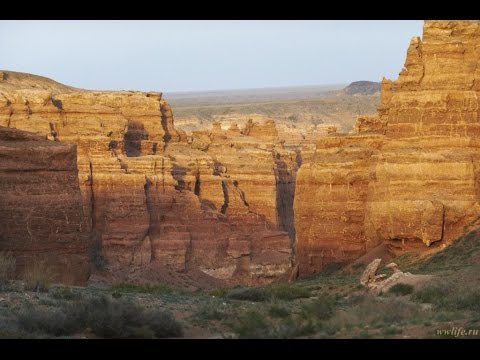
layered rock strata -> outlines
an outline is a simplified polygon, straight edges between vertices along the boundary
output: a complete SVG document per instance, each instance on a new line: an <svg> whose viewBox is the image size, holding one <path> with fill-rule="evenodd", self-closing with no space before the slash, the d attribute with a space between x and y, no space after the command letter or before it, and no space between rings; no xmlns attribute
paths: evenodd
<svg viewBox="0 0 480 360"><path fill-rule="evenodd" d="M88 226L84 218L76 161L76 146L50 141L27 132L0 126L0 251L12 252L16 260L16 276L34 281L49 281L80 285L86 284L90 271L90 260L89 247L91 239Z"/></svg>
<svg viewBox="0 0 480 360"><path fill-rule="evenodd" d="M171 108L160 93L86 91L61 85L50 80L26 74L3 72L0 88L0 124L32 131L51 140L76 144L78 151L78 174L86 226L101 243L108 270L113 271L138 267L167 266L177 271L201 270L212 276L236 283L254 283L270 281L280 276L288 276L293 259L293 185L296 169L295 154L281 148L274 122L259 123L249 122L244 127L232 126L226 131L216 124L212 130L195 133L189 137L174 128Z"/></svg>
<svg viewBox="0 0 480 360"><path fill-rule="evenodd" d="M461 234L465 226L477 218L480 210L479 159L479 143L476 138L480 124L479 102L480 80L480 21L425 21L423 38L413 38L408 49L405 65L396 81L382 80L381 102L377 116L359 117L356 134L332 136L317 141L316 148L298 172L294 207L300 272L312 272L321 270L330 263L350 261L385 241L397 252L409 250L423 251L429 247L449 243Z"/></svg>

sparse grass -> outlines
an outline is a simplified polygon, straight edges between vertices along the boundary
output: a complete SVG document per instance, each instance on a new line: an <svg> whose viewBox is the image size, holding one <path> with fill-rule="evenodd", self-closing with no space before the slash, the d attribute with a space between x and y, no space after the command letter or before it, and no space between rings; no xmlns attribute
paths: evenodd
<svg viewBox="0 0 480 360"><path fill-rule="evenodd" d="M315 274L292 283L278 283L256 287L222 288L188 294L163 284L147 284L143 285L119 284L113 286L105 293L112 295L98 296L97 290L65 287L53 287L48 293L32 295L21 292L9 292L10 302L0 302L0 337L22 336L39 337L71 336L75 334L85 334L90 337L115 338L147 338L181 336L182 327L171 314L178 311L185 320L187 335L193 327L201 327L201 331L211 335L225 334L225 328L230 328L234 337L246 338L349 337L403 337L402 332L406 327L413 326L426 336L432 336L431 328L459 322L475 328L480 310L480 265L469 259L477 252L465 244L460 248L455 248L450 255L436 259L434 270L425 270L436 275L433 280L416 289L404 284L395 285L385 295L374 296L359 285L359 274L346 274L334 269L327 273ZM460 268L450 262L465 259L465 266Z"/></svg>
<svg viewBox="0 0 480 360"><path fill-rule="evenodd" d="M423 314L418 306L406 300L404 301L397 298L379 298L369 295L358 297L353 303L347 303L337 309L333 315L327 320L323 327L328 335L334 335L341 329L348 330L353 334L353 329L362 329L359 336L364 338L373 336L366 328L376 328L381 329L387 327L396 326L407 323L413 319L422 317L422 315L429 316L429 314ZM393 330L383 330L391 332Z"/></svg>
<svg viewBox="0 0 480 360"><path fill-rule="evenodd" d="M309 289L293 284L284 283L272 285L266 288L266 291L269 292L274 299L290 301L301 298L307 298L311 296Z"/></svg>
<svg viewBox="0 0 480 360"><path fill-rule="evenodd" d="M173 293L177 291L182 291L179 289L175 289L168 285L159 283L153 284L146 284L138 285L126 283L120 283L112 286L110 290L114 293L135 293L158 294L169 294Z"/></svg>
<svg viewBox="0 0 480 360"><path fill-rule="evenodd" d="M389 293L399 296L407 295L413 293L414 289L414 288L412 285L408 284L399 283L394 285L388 290L388 294Z"/></svg>
<svg viewBox="0 0 480 360"><path fill-rule="evenodd" d="M352 268L356 273L360 273L364 271L365 269L365 264L361 263L357 263L353 265Z"/></svg>
<svg viewBox="0 0 480 360"><path fill-rule="evenodd" d="M438 280L426 285L413 294L413 299L419 302L432 304L438 309L450 311L469 311L480 312L480 287L478 284L478 277L476 285L474 281L470 282L469 279L463 279L463 282L456 281L453 279L448 279Z"/></svg>
<svg viewBox="0 0 480 360"><path fill-rule="evenodd" d="M80 301L64 303L58 303L56 308L39 306L29 307L21 311L17 319L19 328L29 333L36 334L46 334L56 336L62 336L82 332L89 328L96 336L104 338L149 338L180 337L182 333L182 327L169 312L159 309L147 310L130 300L117 300L104 296L88 298Z"/></svg>
<svg viewBox="0 0 480 360"><path fill-rule="evenodd" d="M265 316L257 311L250 310L237 320L237 321L233 326L233 330L237 333L239 338L272 338L270 331L271 327Z"/></svg>
<svg viewBox="0 0 480 360"><path fill-rule="evenodd" d="M312 321L308 320L305 322L298 319L294 319L289 317L281 321L274 326L271 335L271 337L279 339L284 339L295 338L315 333L316 327Z"/></svg>
<svg viewBox="0 0 480 360"><path fill-rule="evenodd" d="M219 321L224 320L227 316L228 314L217 307L214 303L208 303L200 306L197 311L195 311L193 315L194 319L195 319L201 323L205 323L205 322L213 320L217 320Z"/></svg>
<svg viewBox="0 0 480 360"><path fill-rule="evenodd" d="M61 286L53 289L52 288L51 295L54 299L65 300L72 300L77 299L80 295L79 294L74 292L71 287L65 286Z"/></svg>
<svg viewBox="0 0 480 360"><path fill-rule="evenodd" d="M290 316L290 311L284 307L282 306L277 305L273 304L268 310L268 314L272 317L277 318L285 318L289 316Z"/></svg>
<svg viewBox="0 0 480 360"><path fill-rule="evenodd" d="M472 259L476 255L480 254L480 236L479 231L475 230L459 238L451 245L444 250L437 253L427 259L411 263L407 269L412 272L423 273L434 273L448 271L455 271L463 269L468 266L473 265Z"/></svg>
<svg viewBox="0 0 480 360"><path fill-rule="evenodd" d="M310 303L302 307L302 316L307 319L312 318L319 320L325 320L329 318L333 315L336 304L336 300L333 296L321 294L318 298L314 300Z"/></svg>
<svg viewBox="0 0 480 360"><path fill-rule="evenodd" d="M216 297L221 298L225 297L229 290L230 289L222 288L216 288L218 289L214 289L208 292L208 295Z"/></svg>

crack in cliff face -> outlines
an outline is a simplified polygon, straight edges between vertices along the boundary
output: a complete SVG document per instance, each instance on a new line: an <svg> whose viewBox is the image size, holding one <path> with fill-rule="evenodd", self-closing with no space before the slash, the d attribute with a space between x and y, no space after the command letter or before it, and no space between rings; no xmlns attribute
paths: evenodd
<svg viewBox="0 0 480 360"><path fill-rule="evenodd" d="M162 157L161 162L162 160L161 166L162 182L162 192L165 193L165 169L164 160Z"/></svg>
<svg viewBox="0 0 480 360"><path fill-rule="evenodd" d="M151 190L152 182L146 176L145 178L144 191L147 211L149 215L149 227L146 235L150 235L149 236L153 234L154 222L154 213L152 197Z"/></svg>
<svg viewBox="0 0 480 360"><path fill-rule="evenodd" d="M201 188L201 184L200 177L199 173L197 173L194 187L194 194L199 197L200 197Z"/></svg>
<svg viewBox="0 0 480 360"><path fill-rule="evenodd" d="M13 110L11 110L9 116L7 124L7 127L10 127L11 121L13 114Z"/></svg>
<svg viewBox="0 0 480 360"><path fill-rule="evenodd" d="M249 205L247 201L246 202L246 197L244 191L243 191L239 188L239 184L237 180L235 180L234 179L233 184L239 195L239 196L243 203L248 209L249 207Z"/></svg>
<svg viewBox="0 0 480 360"><path fill-rule="evenodd" d="M90 196L91 216L91 225L92 231L96 229L96 221L95 210L96 212L95 205L95 197L93 183L93 168L91 160L89 163L89 169L90 173L88 178L90 187Z"/></svg>
<svg viewBox="0 0 480 360"><path fill-rule="evenodd" d="M164 140L164 147L166 148L168 144L172 137L168 128L168 116L166 112L166 111L160 103L161 123L161 125L164 131L163 142Z"/></svg>
<svg viewBox="0 0 480 360"><path fill-rule="evenodd" d="M273 152L273 154L275 165L274 169L276 184L276 199L277 219L280 229L288 233L291 241L292 251L295 247L295 228L293 204L295 195L296 173L299 169L295 168L290 169L279 153ZM295 160L297 167L302 163L301 155L297 153Z"/></svg>
<svg viewBox="0 0 480 360"><path fill-rule="evenodd" d="M224 202L221 208L220 212L225 215L229 205L229 191L227 181L226 179L222 177L222 184L221 182L224 199Z"/></svg>

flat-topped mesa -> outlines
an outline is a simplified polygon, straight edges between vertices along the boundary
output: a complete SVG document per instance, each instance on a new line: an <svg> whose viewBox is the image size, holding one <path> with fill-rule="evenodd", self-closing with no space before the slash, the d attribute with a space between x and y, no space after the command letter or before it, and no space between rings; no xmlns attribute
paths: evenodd
<svg viewBox="0 0 480 360"><path fill-rule="evenodd" d="M480 123L479 104L480 54L480 21L425 21L423 38L416 37L411 40L404 68L395 82L384 78L381 84L381 102L376 116L359 116L355 134L337 136L331 135L317 141L315 153L306 156L298 173L294 204L298 259L301 273L319 271L331 262L344 262L352 260L381 243L388 243L390 251L399 252L410 250L421 251L449 243L462 234L463 228L477 217L480 210L480 189L477 181L480 158L478 135Z"/></svg>
<svg viewBox="0 0 480 360"><path fill-rule="evenodd" d="M41 280L79 285L84 285L89 277L90 269L90 258L89 249L91 237L82 209L76 162L76 146L49 141L41 137L27 132L0 126L0 251L11 251L16 259L16 277L37 281Z"/></svg>

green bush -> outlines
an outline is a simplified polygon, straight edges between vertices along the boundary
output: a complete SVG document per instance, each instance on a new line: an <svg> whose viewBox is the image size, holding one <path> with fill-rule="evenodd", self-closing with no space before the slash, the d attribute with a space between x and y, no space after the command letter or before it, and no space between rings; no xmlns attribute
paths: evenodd
<svg viewBox="0 0 480 360"><path fill-rule="evenodd" d="M233 326L234 331L237 333L239 338L268 338L272 337L270 333L271 326L268 322L263 315L256 311L249 311L240 318L237 321Z"/></svg>
<svg viewBox="0 0 480 360"><path fill-rule="evenodd" d="M211 296L220 297L220 298L225 297L228 292L228 289L224 288L218 288L210 291L207 293Z"/></svg>
<svg viewBox="0 0 480 360"><path fill-rule="evenodd" d="M31 307L20 312L17 319L19 327L29 333L44 333L56 336L72 334L80 330L82 324L76 321L76 318L69 313L64 313L61 309L57 309L38 307Z"/></svg>
<svg viewBox="0 0 480 360"><path fill-rule="evenodd" d="M311 296L310 291L306 288L295 285L289 284L277 284L279 285L274 285L270 287L267 291L269 291L272 297L281 300L285 300L289 301L294 300L300 298L307 298Z"/></svg>
<svg viewBox="0 0 480 360"><path fill-rule="evenodd" d="M291 301L300 298L307 298L311 296L310 290L306 288L290 284L277 284L275 285L271 285L265 288L244 288L234 289L228 292L226 296L228 299L249 301L256 302L261 302L273 299Z"/></svg>
<svg viewBox="0 0 480 360"><path fill-rule="evenodd" d="M211 320L222 320L226 317L226 313L218 309L218 308L215 304L211 303L202 306L195 312L194 317L198 320L202 321Z"/></svg>
<svg viewBox="0 0 480 360"><path fill-rule="evenodd" d="M408 284L399 283L394 285L388 290L388 292L398 296L411 294L414 290L414 288L412 285Z"/></svg>
<svg viewBox="0 0 480 360"><path fill-rule="evenodd" d="M257 288L240 288L238 289L234 289L229 292L226 297L231 300L239 300L255 302L261 302L269 300L272 295L263 289Z"/></svg>
<svg viewBox="0 0 480 360"><path fill-rule="evenodd" d="M445 284L433 283L434 284L429 284L423 287L415 292L412 297L413 300L424 303L439 304L442 298L447 297L452 290L452 286L445 286Z"/></svg>
<svg viewBox="0 0 480 360"><path fill-rule="evenodd" d="M327 295L320 295L319 298L306 305L304 305L302 309L302 313L305 318L314 318L318 320L325 320L329 318L333 315L336 305L336 300L333 296Z"/></svg>
<svg viewBox="0 0 480 360"><path fill-rule="evenodd" d="M149 327L153 330L155 337L159 338L180 337L184 334L181 326L179 322L174 318L172 314L166 311L160 310L150 310L145 313L143 317L143 321L147 322Z"/></svg>
<svg viewBox="0 0 480 360"><path fill-rule="evenodd" d="M290 316L290 312L285 308L277 305L273 305L269 308L268 312L270 316L277 318L285 318L289 316Z"/></svg>
<svg viewBox="0 0 480 360"><path fill-rule="evenodd" d="M104 338L151 338L178 337L182 336L182 327L169 312L159 309L146 311L139 305L129 300L123 299L117 300L104 296L84 299L72 302L63 302L57 309L53 308L34 307L21 312L17 319L18 324L21 329L31 333L44 333L55 336L68 335L90 329L96 336Z"/></svg>
<svg viewBox="0 0 480 360"><path fill-rule="evenodd" d="M279 339L287 339L294 338L311 334L315 332L316 328L312 322L313 321L302 322L295 319L290 318L286 318L286 319L277 324L272 329L269 337Z"/></svg>
<svg viewBox="0 0 480 360"><path fill-rule="evenodd" d="M55 288L51 291L51 295L54 299L61 300L71 300L78 299L81 295L74 292L70 287L66 286L60 286L62 287Z"/></svg>

